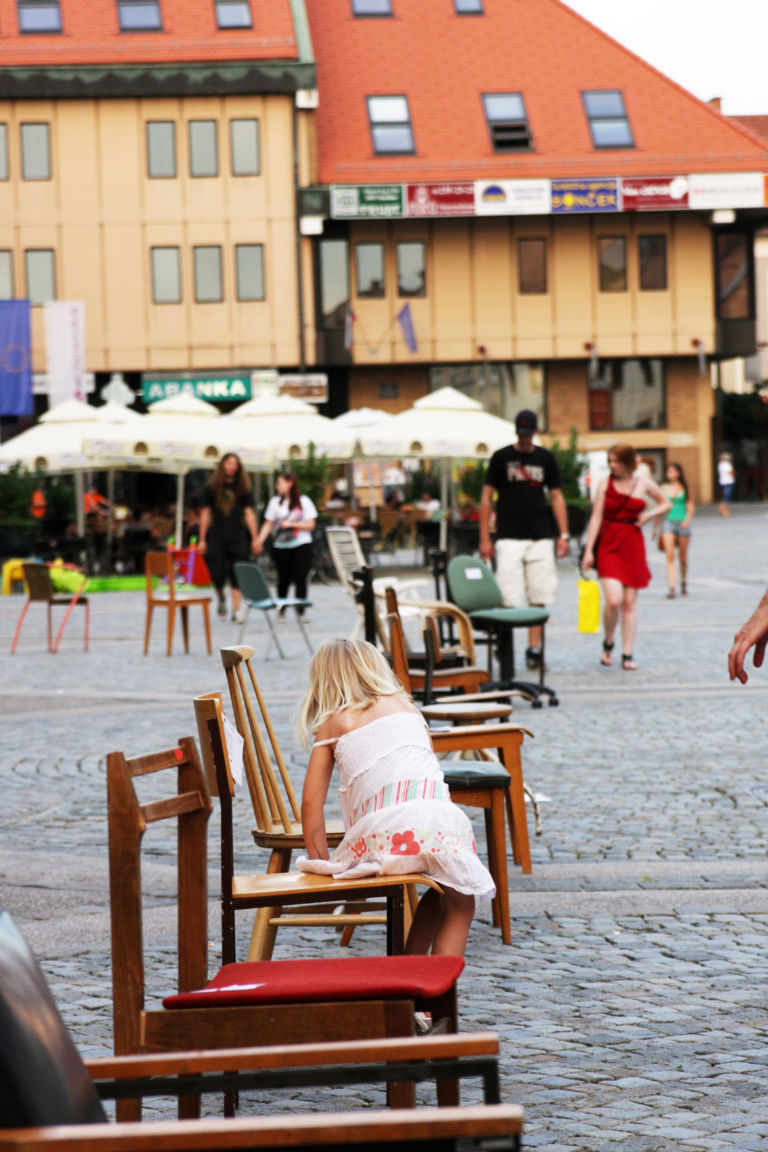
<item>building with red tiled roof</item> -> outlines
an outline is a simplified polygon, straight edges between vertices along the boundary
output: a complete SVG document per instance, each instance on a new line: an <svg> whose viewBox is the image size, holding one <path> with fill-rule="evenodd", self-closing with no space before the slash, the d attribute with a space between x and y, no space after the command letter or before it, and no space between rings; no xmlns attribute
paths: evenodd
<svg viewBox="0 0 768 1152"><path fill-rule="evenodd" d="M755 328L752 236L766 218L767 145L756 134L698 100L557 0L305 0L317 69L317 170L330 205L318 249L328 307L319 306L319 349L351 404L402 408L427 391L450 382L487 401L505 417L522 407L535 408L549 433L563 440L576 427L581 448L594 451L628 438L662 470L667 456L683 462L698 499L712 497L712 394L708 362L754 351ZM405 307L410 329L397 322Z"/></svg>

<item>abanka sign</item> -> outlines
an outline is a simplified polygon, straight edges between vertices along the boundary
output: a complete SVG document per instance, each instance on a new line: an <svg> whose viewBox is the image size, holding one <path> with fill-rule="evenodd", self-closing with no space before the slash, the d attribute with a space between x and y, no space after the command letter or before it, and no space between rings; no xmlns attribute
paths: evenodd
<svg viewBox="0 0 768 1152"><path fill-rule="evenodd" d="M183 393L189 394L210 402L221 401L234 401L241 402L251 398L251 372L223 372L215 374L191 373L143 375L142 380L142 398L147 404Z"/></svg>

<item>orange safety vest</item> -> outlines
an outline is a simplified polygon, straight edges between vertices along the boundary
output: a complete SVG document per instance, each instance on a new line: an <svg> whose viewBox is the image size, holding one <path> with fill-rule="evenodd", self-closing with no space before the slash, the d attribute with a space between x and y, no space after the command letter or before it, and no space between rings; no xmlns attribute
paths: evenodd
<svg viewBox="0 0 768 1152"><path fill-rule="evenodd" d="M32 495L30 511L33 517L39 519L44 518L46 511L46 501L44 493L41 488L37 488Z"/></svg>

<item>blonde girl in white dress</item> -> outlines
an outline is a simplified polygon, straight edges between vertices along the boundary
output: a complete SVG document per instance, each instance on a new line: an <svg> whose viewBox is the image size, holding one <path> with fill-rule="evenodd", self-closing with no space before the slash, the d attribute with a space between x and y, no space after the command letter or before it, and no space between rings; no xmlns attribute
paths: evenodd
<svg viewBox="0 0 768 1152"><path fill-rule="evenodd" d="M451 801L425 721L410 700L381 653L367 641L337 640L326 643L315 654L310 665L308 689L300 711L299 729L307 744L314 738L302 794L302 826L307 854L296 862L302 870L343 876L424 872L441 884L442 895L432 888L421 896L406 943L406 953L463 956L477 898L490 899L496 891L489 872L478 858L472 828L467 815ZM326 840L324 808L335 764L340 772L339 798L346 834L339 846L330 854Z"/></svg>

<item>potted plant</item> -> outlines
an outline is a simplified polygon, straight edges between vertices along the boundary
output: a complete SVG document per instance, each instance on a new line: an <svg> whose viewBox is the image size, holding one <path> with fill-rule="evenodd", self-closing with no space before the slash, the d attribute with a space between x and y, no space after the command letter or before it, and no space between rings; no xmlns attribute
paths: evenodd
<svg viewBox="0 0 768 1152"><path fill-rule="evenodd" d="M578 539L584 533L592 505L585 495L581 482L587 467L587 459L577 448L577 428L571 428L568 446L562 446L558 440L554 440L551 445L551 450L555 457L559 470L561 482L561 490L567 506L568 528L571 537Z"/></svg>

